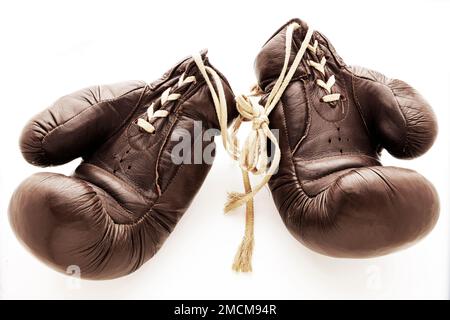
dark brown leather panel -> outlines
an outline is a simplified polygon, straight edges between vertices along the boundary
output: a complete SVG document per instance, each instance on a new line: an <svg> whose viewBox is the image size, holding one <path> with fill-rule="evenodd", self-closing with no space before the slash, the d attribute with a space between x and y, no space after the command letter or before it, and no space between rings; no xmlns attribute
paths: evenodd
<svg viewBox="0 0 450 320"><path fill-rule="evenodd" d="M411 158L422 154L430 148L437 134L437 124L432 109L417 91L402 81L389 79L379 73L360 68L346 66L328 40L316 30L312 35L311 46L317 39L318 45L317 51L307 50L298 69L278 104L269 116L271 129L277 129L279 134L279 145L282 153L278 172L270 179L269 184L275 203L286 226L297 239L310 248L323 254L338 257L371 257L388 253L411 245L430 232L438 219L439 203L437 192L428 180L414 171L400 168L380 166L379 155L383 147L398 158ZM266 99L280 72L284 59L286 30L289 23L297 22L301 29L294 30L291 63L307 32L307 24L295 18L280 28L262 48L256 59L255 68L258 84L266 92L262 100ZM327 81L333 74L336 80L331 92L341 94L337 102L323 102L322 98L327 92L317 84L317 80ZM308 65L307 60L319 62L324 56L326 60L324 75Z"/></svg>
<svg viewBox="0 0 450 320"><path fill-rule="evenodd" d="M175 163L171 157L181 137L188 138L187 150L197 150L202 155L205 149L214 147L213 135L204 139L203 133L208 129L217 129L219 125L211 95L201 74L192 58L188 58L179 63L160 79L149 85L139 82L127 82L118 85L85 89L62 98L50 108L33 118L21 137L21 149L26 160L34 164L44 166L64 163L81 156L83 160L73 176L50 173L35 174L23 182L16 190L11 200L9 211L11 224L19 239L40 259L63 273L70 264L80 266L81 278L98 279L109 279L122 276L134 271L157 252L186 210L209 172L211 165L203 160L195 161L195 153L187 155L185 161ZM152 103L155 110L164 110L169 113L166 117L149 120L155 128L155 133L148 133L137 125L137 119L146 117L147 110ZM232 121L237 113L234 107L234 96L228 83L220 73L228 106L228 124ZM162 104L161 94L170 87L171 93L180 94L179 98ZM196 80L180 87L178 83L183 73L185 78L193 75ZM212 68L204 51L202 63Z"/></svg>

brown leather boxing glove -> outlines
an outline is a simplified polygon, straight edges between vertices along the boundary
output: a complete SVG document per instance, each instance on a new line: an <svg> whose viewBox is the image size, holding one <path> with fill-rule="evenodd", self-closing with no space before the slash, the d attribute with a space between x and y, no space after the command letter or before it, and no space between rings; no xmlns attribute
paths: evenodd
<svg viewBox="0 0 450 320"><path fill-rule="evenodd" d="M80 269L82 278L99 279L115 278L133 272L156 253L186 210L201 186L211 166L205 159L195 159L196 153L214 149L214 137L204 131L211 128L224 129L235 116L234 97L227 80L210 65L205 53L183 61L170 70L159 80L149 85L141 81L135 81L84 89L61 98L50 107L33 118L24 129L20 142L22 153L28 162L42 167L66 163L81 156L83 160L71 177L55 173L38 173L25 180L16 190L11 200L9 211L11 224L18 237L37 257L63 273L69 265L77 265ZM192 154L184 154L180 164L172 159L174 149L183 138L190 143Z"/></svg>
<svg viewBox="0 0 450 320"><path fill-rule="evenodd" d="M272 165L279 164L278 171L269 173L269 185L276 205L287 228L304 245L323 254L338 257L371 257L385 254L412 244L430 232L438 219L439 203L437 192L431 183L417 172L402 168L381 166L380 155L383 148L397 158L411 158L421 155L431 147L437 134L437 124L432 109L417 91L403 81L388 78L379 73L362 68L347 66L322 34L312 30L301 20L293 19L283 26L265 43L254 63L263 108L254 114L245 113L252 105L248 97L239 97L241 118L255 122L254 128L278 130L279 150L276 144ZM251 194L233 196L227 205L231 209L248 201L261 186L260 183ZM257 166L241 161L247 170L256 171ZM247 162L257 163L260 155Z"/></svg>

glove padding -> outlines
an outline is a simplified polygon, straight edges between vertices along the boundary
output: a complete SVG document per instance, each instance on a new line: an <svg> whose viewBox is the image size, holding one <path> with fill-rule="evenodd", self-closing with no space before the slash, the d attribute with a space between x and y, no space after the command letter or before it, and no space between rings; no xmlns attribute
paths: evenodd
<svg viewBox="0 0 450 320"><path fill-rule="evenodd" d="M11 224L19 239L40 259L60 271L65 272L68 266L75 265L80 268L82 278L99 279L108 279L122 276L133 272L156 253L186 210L201 186L211 165L202 160L199 164L194 153L184 156L184 162L176 165L172 159L172 150L181 141L190 141L191 151L200 152L214 147L214 138L203 136L204 130L219 127L213 100L204 79L192 58L183 61L169 71L159 80L149 85L139 81L127 82L114 85L91 87L61 98L52 106L33 118L24 129L20 142L22 153L28 162L42 167L63 164L82 156L83 160L72 177L54 173L38 173L25 180L16 190L11 200L9 211ZM234 97L227 81L220 75L229 107L227 119L232 120L236 112L233 106ZM148 118L147 109L153 103L154 110L167 110L167 117ZM152 133L147 132L137 125L137 119L146 119L156 130ZM169 93L174 95L163 102L162 94L170 88ZM202 58L205 65L211 67L204 53ZM201 126L195 130L194 121Z"/></svg>
<svg viewBox="0 0 450 320"><path fill-rule="evenodd" d="M410 245L426 235L433 227L438 219L439 209L438 195L432 184L417 172L401 168L380 166L379 157L383 148L397 158L413 158L425 153L434 142L437 132L436 119L430 106L412 87L402 81L389 79L379 73L358 67L350 67L345 64L325 37L318 32L314 32L304 56L289 85L284 92L280 101L270 115L270 128L279 130L279 144L282 154L278 172L270 179L269 184L275 203L286 226L295 237L308 247L323 254L338 257L371 257L385 254ZM298 23L301 27L294 32L290 66L305 37L308 27L302 20L294 19L279 29L266 43L258 55L255 64L258 85L265 93L263 102L267 97L283 66L287 25ZM339 96L337 100L327 102L327 94L332 100Z"/></svg>

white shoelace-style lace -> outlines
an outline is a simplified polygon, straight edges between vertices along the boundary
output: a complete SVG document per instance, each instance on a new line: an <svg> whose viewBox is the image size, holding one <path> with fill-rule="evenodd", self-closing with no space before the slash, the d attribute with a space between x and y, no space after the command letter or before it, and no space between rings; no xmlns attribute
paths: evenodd
<svg viewBox="0 0 450 320"><path fill-rule="evenodd" d="M316 79L316 84L325 89L328 94L322 97L322 101L327 103L330 102L337 101L341 98L339 93L332 93L332 88L335 83L335 78L332 74L325 83L322 79ZM312 60L307 60L308 65L314 68L318 71L325 77L325 65L327 61L325 57L322 57L320 64ZM316 54L319 41L315 40L313 45L308 45L308 49L313 53Z"/></svg>
<svg viewBox="0 0 450 320"><path fill-rule="evenodd" d="M148 119L138 118L137 125L147 132L150 133L155 133L155 128L151 122L154 119L167 117L170 113L166 110L160 110L154 111L154 103L152 103L147 110L146 115ZM173 93L174 89L175 88L169 87L162 93L160 99L162 108L166 103L170 101L174 101L180 98L181 94L177 93ZM185 78L184 72L180 77L176 87L179 88L189 83L197 81L194 76L189 76Z"/></svg>

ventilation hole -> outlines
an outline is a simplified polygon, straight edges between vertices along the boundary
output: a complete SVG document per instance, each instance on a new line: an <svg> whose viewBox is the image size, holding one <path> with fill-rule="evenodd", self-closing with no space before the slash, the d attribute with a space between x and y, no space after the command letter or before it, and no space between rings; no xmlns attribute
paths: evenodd
<svg viewBox="0 0 450 320"><path fill-rule="evenodd" d="M342 140L340 136L338 139L338 141L341 141Z"/></svg>
<svg viewBox="0 0 450 320"><path fill-rule="evenodd" d="M127 150L126 153L127 154L131 151L129 150Z"/></svg>
<svg viewBox="0 0 450 320"><path fill-rule="evenodd" d="M114 169L113 172L113 174L116 174L117 170L118 169Z"/></svg>
<svg viewBox="0 0 450 320"><path fill-rule="evenodd" d="M341 148L340 151L341 155L343 152L343 150Z"/></svg>
<svg viewBox="0 0 450 320"><path fill-rule="evenodd" d="M349 139L349 138L346 139L348 143Z"/></svg>
<svg viewBox="0 0 450 320"><path fill-rule="evenodd" d="M340 131L340 127L339 128L338 126L337 131Z"/></svg>
<svg viewBox="0 0 450 320"><path fill-rule="evenodd" d="M128 170L132 169L131 168L131 164L129 167L128 165Z"/></svg>
<svg viewBox="0 0 450 320"><path fill-rule="evenodd" d="M328 143L331 143L331 137L328 141Z"/></svg>
<svg viewBox="0 0 450 320"><path fill-rule="evenodd" d="M123 161L123 159L120 159L119 162L122 163Z"/></svg>

